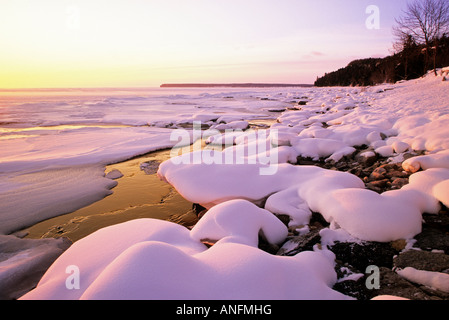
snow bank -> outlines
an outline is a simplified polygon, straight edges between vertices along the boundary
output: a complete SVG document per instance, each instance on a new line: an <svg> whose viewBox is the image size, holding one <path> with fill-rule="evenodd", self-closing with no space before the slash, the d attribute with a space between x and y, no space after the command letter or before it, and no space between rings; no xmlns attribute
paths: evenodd
<svg viewBox="0 0 449 320"><path fill-rule="evenodd" d="M295 223L307 223L310 216L310 210L320 212L328 222L336 224L354 236L364 240L385 242L403 238L410 238L421 231L421 209L429 207L427 195L424 189L417 188L385 193L381 195L369 190L364 189L364 183L356 176L346 173L323 169L312 166L295 166L288 164L279 164L275 175L260 176L257 164L214 165L204 163L194 164L182 164L177 160L169 160L160 165L158 175L174 186L189 201L201 204L209 208L232 199L246 199L260 205L266 199L265 208L275 213L288 214Z"/></svg>
<svg viewBox="0 0 449 320"><path fill-rule="evenodd" d="M279 150L276 169L268 176L258 175L258 164L250 164L245 162L222 165L209 164L200 161L194 164L174 159L177 164L167 161L161 165L158 174L190 201L200 203L208 208L233 199L246 199L274 213L290 215L291 224L307 224L311 211L320 212L334 227L343 229L352 236L364 240L385 242L403 238L408 239L421 232L421 213L438 211L440 199L447 200L443 181L448 179L446 171L449 166L447 151L449 145L447 91L439 81L429 77L390 86L388 91L371 88L361 92L346 88L333 88L308 92L309 98L314 101L294 111L287 111L278 117L278 122L270 128L272 133L277 132ZM410 158L403 163L404 169L413 172L409 185L400 190L386 192L380 195L365 188L361 180L349 174L342 174L305 166L291 166L297 156L338 161L355 151L355 146L367 145L373 149L365 155L389 157L391 161L398 161L408 152L425 150L431 153L424 156ZM240 135L233 141L236 145L214 155L219 159L227 155L231 157L238 151L252 144L244 140L245 135ZM198 159L202 159L202 154L196 154Z"/></svg>
<svg viewBox="0 0 449 320"><path fill-rule="evenodd" d="M192 231L170 222L147 219L140 219L102 229L77 242L60 257L47 272L35 289L25 295L20 299L150 299L191 300L207 299L211 300L232 299L288 300L293 299L350 299L331 289L337 279L334 269L334 255L329 251L315 251L303 252L293 257L284 257L271 255L253 246L234 242L238 237L230 236L225 232L220 240L209 249L193 238L198 238L199 231ZM266 220L268 216L263 209L255 208L241 201L237 201L216 210L231 212L235 209L243 209L249 206L251 216L257 220ZM65 285L67 276L66 267L75 265L80 272L80 290L68 290ZM223 224L237 228L238 235L243 229L237 225L236 217L216 213L207 218L208 212L204 218L214 221L220 220L220 225L216 225L214 231ZM265 229L274 227L269 225L264 226L264 234L271 238L271 231ZM211 224L207 221L198 229L203 229ZM259 229L247 230L255 233L251 237L257 236ZM279 233L275 231L273 241L278 241ZM117 234L127 234L125 238L117 237ZM277 275L273 278L273 269ZM219 232L213 234L219 237Z"/></svg>
<svg viewBox="0 0 449 320"><path fill-rule="evenodd" d="M416 157L408 159L403 162L403 166L404 170L411 172L416 172L420 169L425 170L431 168L445 168L449 169L449 150L445 150L437 153Z"/></svg>
<svg viewBox="0 0 449 320"><path fill-rule="evenodd" d="M224 239L229 242L247 244L256 247L259 241L259 235L262 235L269 243L278 244L284 240L288 234L287 227L269 211L260 208L250 202L243 200L231 200L215 206L209 210L205 216L197 223L191 231L191 237L196 240L200 241L203 239L215 240Z"/></svg>
<svg viewBox="0 0 449 320"><path fill-rule="evenodd" d="M179 225L165 221L149 219L136 219L123 224L116 225L101 229L88 236L76 242L56 260L39 282L37 289L30 292L25 297L29 299L79 299L85 290L90 287L97 277L102 273L105 268L124 252L133 245L150 241L175 246L179 250L192 254L200 252L207 248L201 243L190 239L189 230ZM69 266L76 266L79 270L81 288L77 290L68 290L65 283L68 276L65 269Z"/></svg>
<svg viewBox="0 0 449 320"><path fill-rule="evenodd" d="M440 201L447 207L449 207L449 180L445 180L437 184L433 187L433 193L436 198Z"/></svg>

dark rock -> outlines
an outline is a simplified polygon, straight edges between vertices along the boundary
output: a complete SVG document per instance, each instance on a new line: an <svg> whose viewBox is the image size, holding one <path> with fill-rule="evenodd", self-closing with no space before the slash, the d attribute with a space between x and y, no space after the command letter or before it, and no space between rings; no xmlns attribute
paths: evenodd
<svg viewBox="0 0 449 320"><path fill-rule="evenodd" d="M204 207L199 204L195 203L193 204L192 205L192 209L197 216L199 220L200 218L205 215L208 210Z"/></svg>
<svg viewBox="0 0 449 320"><path fill-rule="evenodd" d="M333 287L333 289L348 296L355 298L358 300L368 300L372 297L370 293L366 287L365 282L365 278L363 277L360 279L355 281L353 280L348 280L340 282L337 282Z"/></svg>
<svg viewBox="0 0 449 320"><path fill-rule="evenodd" d="M445 207L443 207L438 214L430 214L424 213L423 216L424 222L426 227L432 227L438 229L444 233L445 233L449 234L449 210Z"/></svg>
<svg viewBox="0 0 449 320"><path fill-rule="evenodd" d="M368 266L373 265L380 267L392 268L393 264L393 256L397 254L397 251L392 247L390 243L370 242L357 243L351 242L337 242L329 249L335 254L337 259L352 266L361 271L364 272Z"/></svg>
<svg viewBox="0 0 449 320"><path fill-rule="evenodd" d="M259 235L259 243L258 248L264 251L274 255L275 254L279 251L279 246L275 244L272 244L267 241L263 235Z"/></svg>
<svg viewBox="0 0 449 320"><path fill-rule="evenodd" d="M312 212L312 214L309 223L310 226L315 228L320 229L327 227L330 225L324 218L320 213L316 212Z"/></svg>
<svg viewBox="0 0 449 320"><path fill-rule="evenodd" d="M333 289L344 294L355 298L358 300L367 300L371 298L371 292L367 288L365 283L366 279L365 275L357 279L351 279L349 276L353 274L361 273L349 265L345 264L343 265L341 261L337 260L336 262L335 269L337 276L338 280L333 287ZM344 279L348 276L347 280Z"/></svg>
<svg viewBox="0 0 449 320"><path fill-rule="evenodd" d="M373 180L380 180L385 179L387 171L385 168L379 167L375 169L374 169L370 176L370 179Z"/></svg>
<svg viewBox="0 0 449 320"><path fill-rule="evenodd" d="M371 183L367 183L366 185L367 189L368 189L375 192L379 193L379 194L383 192L382 188L378 187L377 187Z"/></svg>
<svg viewBox="0 0 449 320"><path fill-rule="evenodd" d="M304 165L319 166L321 162L319 161L314 160L311 158L299 156L297 158L297 165Z"/></svg>
<svg viewBox="0 0 449 320"><path fill-rule="evenodd" d="M307 101L300 101L299 100L298 105L301 105L302 106L307 104L309 102Z"/></svg>
<svg viewBox="0 0 449 320"><path fill-rule="evenodd" d="M281 214L275 214L276 217L281 221L288 227L288 225L290 221L290 217L289 215Z"/></svg>
<svg viewBox="0 0 449 320"><path fill-rule="evenodd" d="M428 227L423 224L423 229L421 233L415 236L416 242L413 246L425 250L431 250L435 249L444 251L445 254L449 254L449 234L438 229L433 227Z"/></svg>
<svg viewBox="0 0 449 320"><path fill-rule="evenodd" d="M371 166L378 160L378 156L376 153L372 153L372 154L367 156L365 151L365 155L363 155L363 152L361 153L356 154L354 158L356 161L364 166Z"/></svg>
<svg viewBox="0 0 449 320"><path fill-rule="evenodd" d="M391 179L393 180L399 178L408 178L409 176L409 174L404 171L395 170L391 170L387 172L386 176Z"/></svg>
<svg viewBox="0 0 449 320"><path fill-rule="evenodd" d="M380 267L380 288L371 290L371 298L376 296L383 295L389 295L401 297L412 300L437 300L441 298L429 295L413 284L403 278L393 271L388 268Z"/></svg>
<svg viewBox="0 0 449 320"><path fill-rule="evenodd" d="M397 178L392 181L391 186L394 189L399 189L408 184L409 183L409 179L407 178Z"/></svg>
<svg viewBox="0 0 449 320"><path fill-rule="evenodd" d="M395 267L403 269L407 267L412 267L419 270L425 270L430 271L441 272L449 269L449 255L441 253L437 253L419 250L409 250L400 254L392 260Z"/></svg>
<svg viewBox="0 0 449 320"><path fill-rule="evenodd" d="M150 175L155 174L158 170L160 163L159 161L155 160L151 160L140 164L140 170L144 171L145 174Z"/></svg>
<svg viewBox="0 0 449 320"><path fill-rule="evenodd" d="M429 287L423 285L419 285L421 286L418 286L420 290L424 291L423 292L431 297L431 300L449 300L449 293L438 290L433 289Z"/></svg>
<svg viewBox="0 0 449 320"><path fill-rule="evenodd" d="M313 250L313 246L320 242L321 238L319 234L319 229L314 229L307 233L307 234L294 237L287 241L279 250L276 254L283 256L293 256L303 251Z"/></svg>
<svg viewBox="0 0 449 320"><path fill-rule="evenodd" d="M376 180L368 183L367 186L368 188L372 187L376 189L382 189L387 187L392 183L388 180L390 179L384 179L380 180Z"/></svg>

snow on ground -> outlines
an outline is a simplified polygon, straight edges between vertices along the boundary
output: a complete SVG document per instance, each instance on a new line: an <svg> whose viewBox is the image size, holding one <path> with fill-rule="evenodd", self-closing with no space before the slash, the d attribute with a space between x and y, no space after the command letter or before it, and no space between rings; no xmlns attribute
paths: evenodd
<svg viewBox="0 0 449 320"><path fill-rule="evenodd" d="M227 204L215 207L208 217L190 231L186 228L171 222L149 219L139 219L102 229L72 245L51 267L41 280L37 288L25 295L20 299L168 299L172 300L271 299L279 300L296 299L349 299L331 288L336 281L334 266L335 256L330 251L324 250L304 252L294 257L284 257L271 255L257 248L257 239L260 227L268 241L278 241L286 236L287 231L285 226L273 216L245 200L234 200ZM66 286L66 267L75 265L79 271L80 287L75 290L68 290ZM203 237L212 238L219 241L209 250L198 239ZM118 233L127 237L117 237Z"/></svg>
<svg viewBox="0 0 449 320"><path fill-rule="evenodd" d="M277 135L281 136L282 156L277 158L278 166L267 175L256 174L264 164L248 162L252 155L244 154L242 164L221 166L230 153L237 153L237 149L247 147L251 144L235 140L236 147L225 149L221 155L214 154L215 163L190 161L191 154L183 155L183 160L173 159L162 164L159 170L160 177L174 186L185 198L208 208L231 199L242 198L264 206L271 212L290 215L292 224L306 224L312 211L320 212L328 222L363 240L383 242L411 238L421 231L421 216L422 212L437 213L440 206L438 201L447 201L447 190L443 190L449 175L448 145L449 141L449 96L446 82L442 82L440 77L427 76L421 79L394 85L365 88L322 88L308 92L310 105L301 106L301 110L284 112L269 130L277 130ZM396 161L406 152L425 152L425 155L408 159L403 164L403 169L416 173L411 176L409 185L401 189L378 194L365 188L363 182L351 174L319 169L315 167L293 166L287 163L297 156L338 161L345 155L355 152L354 146L369 145L373 151ZM203 153L192 157L199 159L209 158L208 151L199 151ZM258 148L255 156L260 155ZM425 171L417 172L420 168Z"/></svg>
<svg viewBox="0 0 449 320"><path fill-rule="evenodd" d="M230 125L217 127L221 130L233 128L242 129L255 113L281 107L286 111L278 114L278 123L266 130L233 134L230 140L235 144L223 150L202 150L178 156L163 163L157 175L174 186L187 200L205 205L210 210L191 231L167 222L151 220L137 220L103 229L77 242L63 254L47 272L36 289L25 295L24 299L305 299L341 299L348 298L332 290L337 275L333 269L334 255L324 245L339 239L366 240L386 242L398 239L410 239L421 232L422 212L437 213L441 202L447 203L449 174L449 103L448 84L439 77L428 76L417 80L367 88L318 88L278 90L270 88L262 101L247 92L236 94L204 94L194 98L184 95L173 96L171 101L187 106L198 106L201 111L194 114L177 113L171 120L161 119L154 122L158 127L183 126L199 120L215 126L220 118ZM405 153L423 155L404 161L403 169L412 172L409 184L401 189L379 194L365 188L362 180L351 174L307 166L293 166L298 156L337 162L360 145L370 146L371 152L391 157L391 161L403 161ZM290 225L307 225L312 211L320 212L331 225L325 233L323 249L300 253L292 257L272 256L257 248L256 239L262 234L269 242L278 243L286 236L286 228L271 218L269 213L288 214L291 218ZM82 289L69 291L66 287L66 268L71 265L79 267ZM219 144L227 138L216 131L207 141L211 144ZM205 248L200 241L205 239L217 241L210 249ZM434 277L409 272L411 277L425 279ZM224 109L233 103L236 108L223 115ZM286 105L290 106L296 100L296 110L287 110ZM310 102L298 106L297 101L305 99ZM212 105L221 110L214 114ZM249 116L245 119L243 109Z"/></svg>
<svg viewBox="0 0 449 320"><path fill-rule="evenodd" d="M410 267L405 267L407 268L395 271L400 275L406 279L412 282L429 287L433 289L438 290L449 293L449 274L439 272L435 272L422 270L418 270L414 268Z"/></svg>

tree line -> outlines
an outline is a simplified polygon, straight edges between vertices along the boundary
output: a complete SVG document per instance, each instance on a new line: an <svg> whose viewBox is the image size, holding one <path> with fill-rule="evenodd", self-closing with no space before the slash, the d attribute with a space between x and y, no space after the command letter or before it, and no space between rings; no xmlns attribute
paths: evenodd
<svg viewBox="0 0 449 320"><path fill-rule="evenodd" d="M430 70L437 74L436 69L449 65L449 0L419 0L408 4L402 16L396 19L396 24L393 29L395 40L393 47L393 54L384 58L371 58L352 61L345 67L331 73L327 73L322 77L317 78L314 86L367 86L382 83L392 83L402 80L414 79L422 76Z"/></svg>

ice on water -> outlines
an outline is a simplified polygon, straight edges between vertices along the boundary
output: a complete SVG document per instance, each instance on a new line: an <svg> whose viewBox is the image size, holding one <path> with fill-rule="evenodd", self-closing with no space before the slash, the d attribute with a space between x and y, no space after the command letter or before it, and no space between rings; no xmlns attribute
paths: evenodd
<svg viewBox="0 0 449 320"><path fill-rule="evenodd" d="M99 169L106 163L175 144L169 138L173 128L186 128L196 120L221 129L242 129L251 119L273 117L278 121L267 130L266 139L277 138L276 170L266 175L260 174L261 164L248 161L241 164L193 163L187 160L193 154L179 155L177 161L168 160L160 166L158 176L173 185L187 200L205 205L210 210L192 230L166 222L151 220L133 221L103 229L77 242L63 254L47 272L36 289L25 295L23 299L230 299L348 299L331 288L336 280L333 255L325 246L290 257L272 256L257 248L257 240L261 230L268 242L281 243L286 236L286 227L273 217L270 213L287 214L294 225L307 225L312 211L318 211L331 223L329 232L323 231L329 243L333 234L346 239L368 240L385 242L400 239L410 239L420 232L423 212L437 213L441 203L448 203L447 182L449 178L449 112L447 83L438 78L428 76L417 80L367 88L293 88L233 91L222 89L211 92L185 92L163 96L141 97L111 97L101 102L80 102L80 109L65 106L67 113L84 117L81 122L98 125L127 125L119 128L95 126L58 130L35 130L19 132L30 136L13 139L1 139L0 143L10 147L0 165L3 179L0 188L3 195L11 188L18 190L40 184L50 192L41 194L45 205L54 184L45 185L44 179L25 177L50 170L74 170L78 168L96 168L90 179L83 179L83 174L61 183L57 190L84 188L99 196L111 187ZM359 145L371 146L372 150L397 161L407 152L419 151L425 154L405 161L403 169L412 172L409 185L401 189L378 194L364 188L363 182L354 175L314 167L293 165L297 156L338 161ZM64 284L67 265L79 265L83 286L78 290L67 290ZM234 146L214 153L214 159L219 159L253 143L247 134L240 132L233 137ZM62 113L45 123L56 125L68 124L61 119L81 119ZM298 97L307 97L309 103L289 110ZM223 137L219 132L208 139L209 143L219 143ZM215 241L215 245L208 249L200 242L206 238ZM24 211L19 219L24 224L29 217ZM7 225L14 221L10 212L4 221ZM42 117L47 118L49 109L44 107ZM155 113L155 104L163 109ZM243 155L246 160L254 155ZM273 280L273 269L278 276Z"/></svg>

